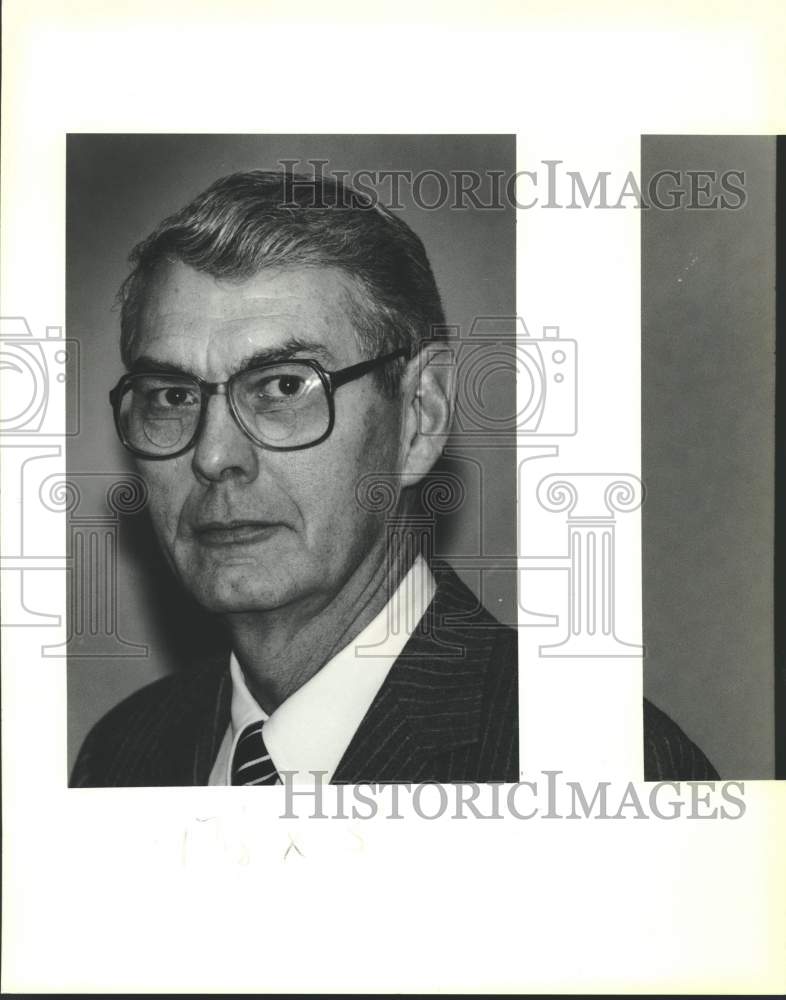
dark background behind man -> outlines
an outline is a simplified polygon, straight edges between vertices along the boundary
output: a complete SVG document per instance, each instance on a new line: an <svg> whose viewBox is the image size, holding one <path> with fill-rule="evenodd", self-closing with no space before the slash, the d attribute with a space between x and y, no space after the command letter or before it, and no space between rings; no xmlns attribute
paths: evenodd
<svg viewBox="0 0 786 1000"><path fill-rule="evenodd" d="M127 252L162 219L220 176L239 170L279 167L279 160L301 160L300 169L312 170L307 160L328 160L325 171L395 170L451 172L464 169L484 175L496 169L508 177L515 172L515 136L152 136L69 136L67 314L69 335L80 338L84 377L79 396L80 433L69 441L68 474L121 472L132 467L116 440L105 392L120 374L118 313L112 309L117 289L128 273ZM118 645L112 656L92 658L69 656L69 768L89 727L122 697L172 670L175 665L218 642L216 625L181 592L165 566L144 515L123 518L119 528L120 553L117 568L117 633L138 648ZM401 184L402 216L424 241L443 300L448 324L459 324L465 336L476 316L512 316L515 312L515 219L512 207L482 211L451 209L452 194L443 207L429 211L413 203L412 186ZM493 568L494 557L515 554L515 460L512 450L471 447L464 441L454 467L467 485L464 505L439 523L438 554L449 557L485 555ZM516 621L515 575L508 570L491 570L483 575L458 563L458 572L502 622ZM512 378L502 374L489 386L499 413L515 413L515 389ZM106 514L103 495L86 476L80 513ZM423 203L438 203L441 194L433 179L425 178L420 189Z"/></svg>

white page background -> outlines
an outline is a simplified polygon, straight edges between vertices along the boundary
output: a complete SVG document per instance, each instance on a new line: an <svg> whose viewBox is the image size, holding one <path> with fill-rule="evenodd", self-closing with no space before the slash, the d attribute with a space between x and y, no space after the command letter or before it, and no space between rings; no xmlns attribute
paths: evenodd
<svg viewBox="0 0 786 1000"><path fill-rule="evenodd" d="M405 820L282 820L279 796L224 789L66 790L66 661L41 657L42 629L3 629L4 989L10 991L164 992L383 991L777 991L784 981L783 861L774 854L784 835L784 787L773 782L746 783L746 814L737 821L427 821L410 814ZM519 170L556 158L583 172L638 173L641 132L772 132L785 127L774 6L746 5L735 22L724 5L690 8L679 26L659 17L582 11L581 32L543 13L530 23L492 5L484 22L466 10L399 6L398 23L355 22L345 8L341 24L312 26L266 16L262 5L137 4L123 12L87 4L15 3L5 8L2 314L25 316L35 334L64 324L65 134L78 131L333 132L517 132ZM520 311L533 332L550 323L578 341L581 362L580 435L562 442L559 457L531 462L533 473L630 473L639 470L639 215L630 207L620 212L538 210L519 212L517 275ZM539 659L537 628L521 632L522 759L528 773L560 768L573 777L626 779L641 774L641 665L639 659ZM619 632L636 643L641 631L638 512L618 521ZM64 613L63 575L44 571L36 583L36 605ZM4 510L4 553L13 551L13 511ZM49 458L51 472L64 471L64 459Z"/></svg>

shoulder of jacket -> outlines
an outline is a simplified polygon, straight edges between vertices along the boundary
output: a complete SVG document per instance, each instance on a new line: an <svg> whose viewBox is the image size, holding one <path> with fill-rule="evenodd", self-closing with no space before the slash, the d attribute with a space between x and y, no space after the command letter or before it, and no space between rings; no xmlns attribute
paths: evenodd
<svg viewBox="0 0 786 1000"><path fill-rule="evenodd" d="M167 706L178 699L184 685L181 675L174 673L149 683L124 698L104 714L94 726L92 732L103 729L115 731L126 723L132 723L140 716L148 717L152 714L165 714Z"/></svg>
<svg viewBox="0 0 786 1000"><path fill-rule="evenodd" d="M72 772L71 786L100 783L105 770L118 755L123 756L129 747L139 745L142 738L154 742L157 733L165 733L174 723L182 725L189 716L193 717L215 702L222 674L212 662L187 673L178 672L150 683L126 697L102 716L89 731L83 743Z"/></svg>
<svg viewBox="0 0 786 1000"><path fill-rule="evenodd" d="M645 780L717 780L719 776L716 770L703 752L667 714L648 700L644 699Z"/></svg>

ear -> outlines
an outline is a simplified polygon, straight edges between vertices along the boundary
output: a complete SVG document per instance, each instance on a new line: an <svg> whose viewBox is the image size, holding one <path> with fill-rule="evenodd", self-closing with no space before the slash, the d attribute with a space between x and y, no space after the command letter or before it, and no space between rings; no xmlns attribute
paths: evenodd
<svg viewBox="0 0 786 1000"><path fill-rule="evenodd" d="M402 434L402 487L415 485L430 471L440 456L450 433L453 411L455 363L453 350L445 343L432 343L423 346L419 352L409 363L402 377L401 392L405 406Z"/></svg>

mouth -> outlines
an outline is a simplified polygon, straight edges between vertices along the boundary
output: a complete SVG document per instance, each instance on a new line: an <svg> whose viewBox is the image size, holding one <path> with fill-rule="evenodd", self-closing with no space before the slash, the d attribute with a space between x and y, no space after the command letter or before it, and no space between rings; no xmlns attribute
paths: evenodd
<svg viewBox="0 0 786 1000"><path fill-rule="evenodd" d="M195 526L194 533L201 545L211 547L236 546L254 544L265 540L282 525L276 523L244 520L222 522L209 522Z"/></svg>

